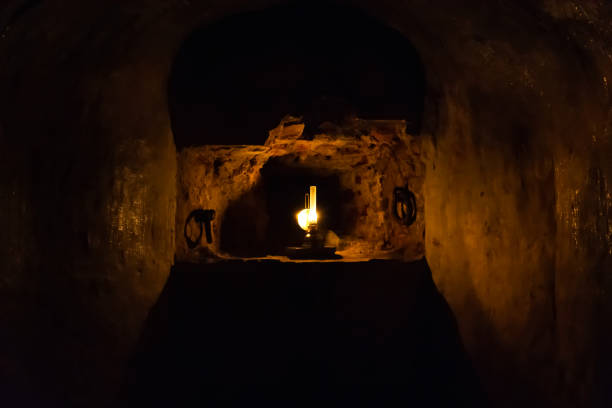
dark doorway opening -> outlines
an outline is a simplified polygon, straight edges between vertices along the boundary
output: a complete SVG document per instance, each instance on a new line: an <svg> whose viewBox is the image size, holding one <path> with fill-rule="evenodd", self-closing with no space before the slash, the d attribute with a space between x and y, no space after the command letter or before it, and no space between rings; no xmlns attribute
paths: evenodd
<svg viewBox="0 0 612 408"><path fill-rule="evenodd" d="M349 232L356 220L350 216L355 215L352 210L353 192L341 186L339 174L329 169L322 169L291 165L291 156L271 159L262 169L261 174L267 198L267 210L271 217L268 225L267 236L270 247L271 253L276 254L284 253L286 245L300 245L304 239L304 231L297 225L296 214L305 207L305 195L308 191L309 186L313 185L317 187L317 211L319 215L318 225L322 231L333 230L338 236Z"/></svg>
<svg viewBox="0 0 612 408"><path fill-rule="evenodd" d="M274 128L285 115L304 116L307 133L315 133L320 125L325 122L340 123L347 117L355 116L367 119L404 119L408 121L407 132L415 134L420 130L426 84L423 66L416 51L403 35L356 9L315 2L305 5L280 6L261 11L228 17L194 32L180 49L174 63L169 81L168 96L172 128L177 148L208 144L263 144L270 129Z"/></svg>
<svg viewBox="0 0 612 408"><path fill-rule="evenodd" d="M305 207L305 195L309 190L309 186L313 185L317 187L317 211L320 217L319 224L322 231L326 232L330 230L339 236L350 233L356 221L356 212L353 199L354 193L349 189L343 187L340 180L340 173L334 169L311 167L298 160L299 156L287 155L270 159L261 169L261 181L252 189L230 203L224 215L220 241L220 246L223 251L234 256L252 257L284 254L288 245L299 245L303 242L305 233L297 224L296 214Z"/></svg>

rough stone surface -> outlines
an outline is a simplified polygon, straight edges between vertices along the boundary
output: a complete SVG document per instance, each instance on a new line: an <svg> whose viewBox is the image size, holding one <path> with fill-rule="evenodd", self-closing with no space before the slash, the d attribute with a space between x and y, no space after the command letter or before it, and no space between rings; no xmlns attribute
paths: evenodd
<svg viewBox="0 0 612 408"><path fill-rule="evenodd" d="M195 221L185 226L188 216L195 209L214 209L218 215L212 224L213 242L209 245L204 238L197 248L190 249L182 234L177 234L176 259L182 261L195 261L212 256L269 255L272 249L267 242L272 224L288 222L297 225L295 219L286 220L269 211L269 198L265 193L266 185L276 182L265 178L282 177L287 184L285 194L295 191L294 180L285 177L286 173L311 174L315 177L336 176L340 193L337 201L328 205L339 205L338 214L326 211L320 204L327 202L324 193L319 192L319 210L324 225L325 218L337 215L343 218L340 222L338 253L345 257L374 258L383 256L416 261L424 256L424 207L422 191L425 165L419 154L421 141L404 132L405 121L363 121L355 120L353 127L344 129L345 134L317 135L311 140L300 139L303 123L286 124L285 120L271 132L264 146L207 146L188 148L179 153L178 166L177 231L197 236L199 231ZM402 225L392 217L393 189L406 186L415 194L417 205L417 219L410 227ZM308 191L308 185L302 185L296 202L303 206L303 194ZM279 168L266 171L269 163L273 163ZM287 196L287 205L296 201Z"/></svg>
<svg viewBox="0 0 612 408"><path fill-rule="evenodd" d="M611 209L612 133L612 6L606 1L543 0L510 2L357 0L340 2L358 6L401 32L417 47L425 65L429 89L423 138L430 139L422 154L428 158L424 192L427 255L436 284L451 306L467 348L495 406L610 406L612 251ZM0 9L0 301L0 382L4 396L25 405L99 406L111 401L122 377L122 367L138 335L143 319L162 288L174 254L176 156L169 124L165 85L174 55L190 31L234 13L262 9L276 2L247 0L187 2L181 0L32 2L9 0Z"/></svg>

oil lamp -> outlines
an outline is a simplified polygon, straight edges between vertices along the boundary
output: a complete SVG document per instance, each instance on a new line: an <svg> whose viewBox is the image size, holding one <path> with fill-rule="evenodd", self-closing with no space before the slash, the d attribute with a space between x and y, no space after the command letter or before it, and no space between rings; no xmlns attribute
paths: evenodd
<svg viewBox="0 0 612 408"><path fill-rule="evenodd" d="M288 247L287 251L290 258L317 258L319 259L333 256L336 248L325 246L324 236L318 224L319 216L317 209L317 190L316 186L310 186L309 193L305 194L305 208L296 214L297 223L306 233L301 247Z"/></svg>
<svg viewBox="0 0 612 408"><path fill-rule="evenodd" d="M310 193L305 195L305 208L298 213L296 217L299 225L303 230L307 231L307 237L311 232L311 230L317 229L318 216L316 202L316 186L310 186Z"/></svg>

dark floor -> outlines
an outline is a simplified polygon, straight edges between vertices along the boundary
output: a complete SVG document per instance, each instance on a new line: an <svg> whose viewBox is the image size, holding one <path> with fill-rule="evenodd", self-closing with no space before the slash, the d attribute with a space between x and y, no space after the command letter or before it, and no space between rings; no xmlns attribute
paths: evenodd
<svg viewBox="0 0 612 408"><path fill-rule="evenodd" d="M125 406L310 406L394 406L398 403L408 406L483 406L483 398L458 334L455 319L446 302L436 289L426 262L404 263L389 261L375 261L359 263L285 263L270 261L233 261L204 265L179 264L174 267L162 295L149 317L120 397Z"/></svg>

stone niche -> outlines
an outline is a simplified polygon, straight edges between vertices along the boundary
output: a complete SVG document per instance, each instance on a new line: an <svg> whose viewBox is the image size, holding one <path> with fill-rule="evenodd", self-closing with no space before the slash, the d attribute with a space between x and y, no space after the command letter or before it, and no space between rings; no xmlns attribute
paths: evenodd
<svg viewBox="0 0 612 408"><path fill-rule="evenodd" d="M176 261L208 262L214 259L275 257L283 261L284 247L301 243L305 234L297 224L296 215L304 206L304 199L310 185L317 185L317 206L320 217L319 223L326 232L326 238L344 260L388 259L415 260L423 257L425 230L423 208L424 163L421 157L421 141L405 132L406 122L401 120L380 121L353 119L343 126L323 125L321 134L304 135L304 125L299 118L285 117L277 128L271 130L264 145L207 145L184 148L178 155L177 233ZM416 198L416 220L410 225L402 224L394 214L394 192L397 187L408 188ZM211 224L212 243L208 243L205 234L195 248L188 247L187 237L193 241L199 234L199 224L193 220L187 222L190 213L197 209L212 209L217 214Z"/></svg>

